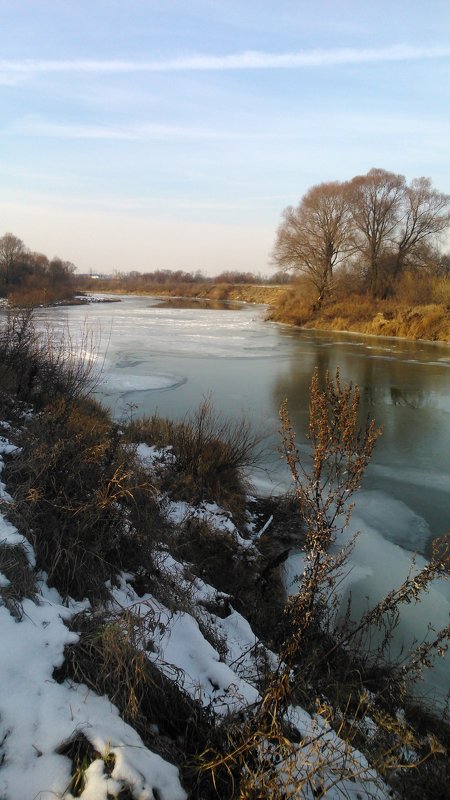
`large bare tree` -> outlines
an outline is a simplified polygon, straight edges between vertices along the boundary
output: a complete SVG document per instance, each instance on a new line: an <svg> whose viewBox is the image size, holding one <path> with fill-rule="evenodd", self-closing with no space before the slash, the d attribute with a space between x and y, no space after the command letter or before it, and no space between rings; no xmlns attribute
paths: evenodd
<svg viewBox="0 0 450 800"><path fill-rule="evenodd" d="M365 175L356 176L347 185L348 199L356 235L355 241L360 251L366 259L370 289L373 297L380 292L380 273L382 259L392 246L402 213L402 202L406 184L404 176L380 169L374 168Z"/></svg>
<svg viewBox="0 0 450 800"><path fill-rule="evenodd" d="M450 196L439 192L433 188L430 178L421 177L413 180L404 190L402 204L402 217L398 225L395 244L396 248L395 258L394 275L398 276L410 259L420 255L423 245L433 246L438 237L450 224Z"/></svg>
<svg viewBox="0 0 450 800"><path fill-rule="evenodd" d="M329 182L314 186L305 194L297 207L288 206L283 213L283 218L278 230L273 255L274 261L279 268L296 270L307 274L317 292L317 297L313 309L318 310L332 287L333 270L348 254L352 247L351 224L347 195L342 184L338 182Z"/></svg>

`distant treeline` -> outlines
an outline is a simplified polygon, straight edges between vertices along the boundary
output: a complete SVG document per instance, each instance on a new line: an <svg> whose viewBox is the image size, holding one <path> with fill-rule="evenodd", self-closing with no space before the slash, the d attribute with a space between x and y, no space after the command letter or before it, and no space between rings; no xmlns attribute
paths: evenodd
<svg viewBox="0 0 450 800"><path fill-rule="evenodd" d="M294 279L293 275L284 270L276 272L269 276L264 276L250 272L234 271L230 270L222 272L214 276L207 276L202 271L189 272L182 270L158 269L151 272L140 273L139 271L133 270L127 273L123 272L116 272L114 277L100 277L102 287L106 284L127 290L145 291L156 286L175 286L183 284L209 284L213 285L218 284L241 285L247 284L258 285L286 285L291 283ZM92 289L93 283L91 278L84 276L80 280L82 285ZM94 283L98 283L97 277Z"/></svg>
<svg viewBox="0 0 450 800"><path fill-rule="evenodd" d="M21 239L9 232L0 237L0 297L6 297L12 305L42 305L71 297L74 292L74 278L75 266L72 262L56 257L50 259L42 253L30 251Z"/></svg>

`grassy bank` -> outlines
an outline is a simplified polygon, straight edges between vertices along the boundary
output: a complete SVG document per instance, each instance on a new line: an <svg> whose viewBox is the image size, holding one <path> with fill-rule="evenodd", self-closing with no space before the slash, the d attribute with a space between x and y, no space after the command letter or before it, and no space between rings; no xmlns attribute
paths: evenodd
<svg viewBox="0 0 450 800"><path fill-rule="evenodd" d="M160 283L147 284L143 290L141 283L135 286L131 280L119 285L117 281L107 281L99 280L88 284L82 284L92 292L98 291L116 294L131 294L143 296L160 296L208 299L212 301L236 301L263 304L271 304L284 295L285 286L271 286L255 284L242 284L201 282L187 283L164 284Z"/></svg>
<svg viewBox="0 0 450 800"><path fill-rule="evenodd" d="M450 312L447 302L409 302L399 299L375 300L364 295L355 294L328 302L318 311L314 311L302 287L294 287L287 288L271 307L269 313L269 319L306 328L355 332L371 335L400 337L436 341L450 342Z"/></svg>

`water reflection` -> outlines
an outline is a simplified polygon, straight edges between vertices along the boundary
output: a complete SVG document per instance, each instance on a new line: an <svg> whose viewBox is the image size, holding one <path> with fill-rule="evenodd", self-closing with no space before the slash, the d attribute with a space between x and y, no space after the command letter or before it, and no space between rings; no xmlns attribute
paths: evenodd
<svg viewBox="0 0 450 800"><path fill-rule="evenodd" d="M422 391L416 392L408 391L408 392L401 389L397 386L390 386L390 395L391 401L394 406L402 406L410 408L419 408L430 404L430 397Z"/></svg>
<svg viewBox="0 0 450 800"><path fill-rule="evenodd" d="M234 311L242 309L243 305L237 302L218 300L203 298L185 298L172 297L165 298L154 303L148 307L155 308L181 309L216 310L225 310Z"/></svg>

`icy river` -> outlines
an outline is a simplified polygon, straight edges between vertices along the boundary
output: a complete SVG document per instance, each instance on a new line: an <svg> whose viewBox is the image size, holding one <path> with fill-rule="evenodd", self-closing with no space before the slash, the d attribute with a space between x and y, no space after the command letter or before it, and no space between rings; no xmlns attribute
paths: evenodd
<svg viewBox="0 0 450 800"><path fill-rule="evenodd" d="M314 367L333 375L338 366L343 381L351 381L359 386L364 413L369 413L383 429L356 505L348 535L357 530L361 532L351 559L351 571L341 586L344 594L351 590L354 606L361 609L398 583L408 570L412 552L419 552L418 563L429 554L432 538L450 532L450 346L437 344L316 331L301 331L264 321L264 308L245 305L213 308L194 302L162 302L155 298L126 296L120 302L39 310L36 317L58 330L68 329L77 341L83 329L92 332L96 360L103 366L103 377L98 389L99 399L110 407L117 419L156 412L180 420L210 394L215 408L229 418L245 414L267 438L267 451L262 464L251 477L257 492L281 491L289 486L289 476L278 451L278 408L287 396L292 420L299 436L300 453L308 453L303 435L308 423L309 384ZM437 629L447 624L450 607L450 587L442 582L429 592L419 607L409 605L402 615L399 635L408 647L412 638L423 639L429 620ZM439 659L431 681L442 695L449 686L449 659ZM289 560L287 580L299 570L295 555Z"/></svg>

